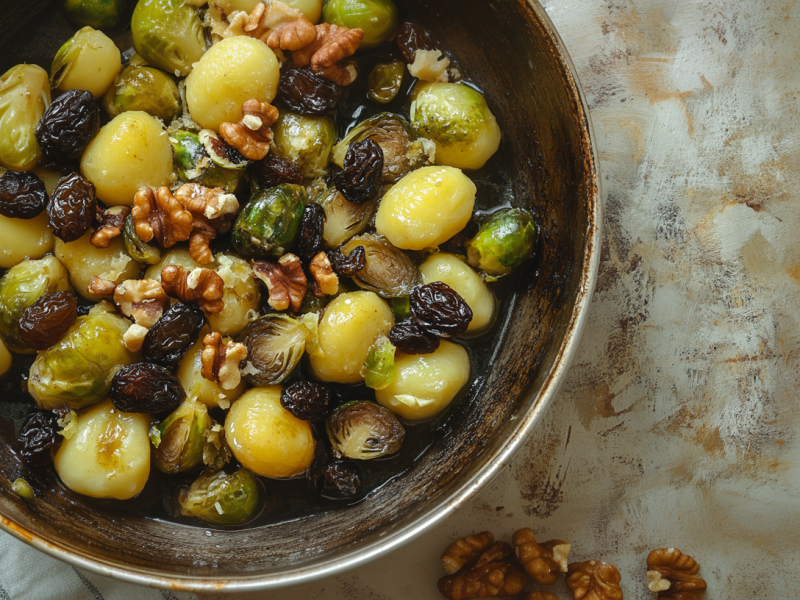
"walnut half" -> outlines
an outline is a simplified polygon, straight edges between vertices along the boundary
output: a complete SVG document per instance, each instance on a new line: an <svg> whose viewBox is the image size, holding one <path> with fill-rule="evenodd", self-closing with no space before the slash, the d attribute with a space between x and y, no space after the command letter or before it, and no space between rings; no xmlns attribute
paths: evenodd
<svg viewBox="0 0 800 600"><path fill-rule="evenodd" d="M179 265L169 265L163 268L161 275L161 283L165 293L169 296L188 303L196 303L206 314L215 314L221 312L224 306L222 299L224 291L224 283L221 277L212 270L204 268L196 268L191 271Z"/></svg>
<svg viewBox="0 0 800 600"><path fill-rule="evenodd" d="M228 37L239 35L245 35L262 41L274 50L278 49L292 51L298 50L313 42L316 36L315 27L301 11L293 8L282 2L273 0L269 2L258 2L249 15L243 11L233 12L229 17L230 25L222 35Z"/></svg>
<svg viewBox="0 0 800 600"><path fill-rule="evenodd" d="M551 592L539 590L535 590L528 593L525 600L559 600L558 596Z"/></svg>
<svg viewBox="0 0 800 600"><path fill-rule="evenodd" d="M338 84L345 86L353 82L358 74L355 64L343 60L355 53L363 38L363 29L351 29L333 24L324 23L316 26L316 40L292 54L292 59L297 66L306 66L310 65L312 70L319 73Z"/></svg>
<svg viewBox="0 0 800 600"><path fill-rule="evenodd" d="M309 265L309 270L313 278L312 287L316 296L334 295L338 292L339 286L339 279L337 275L334 271L326 253L321 252L313 257Z"/></svg>
<svg viewBox="0 0 800 600"><path fill-rule="evenodd" d="M521 592L527 580L525 572L514 558L511 546L503 541L493 545L480 554L477 559L467 564L454 574L446 576L439 580L438 587L441 594L449 600L464 600L476 598L513 596Z"/></svg>
<svg viewBox="0 0 800 600"><path fill-rule="evenodd" d="M285 254L275 263L262 260L253 261L252 266L255 275L266 284L269 295L268 304L277 311L286 310L290 305L293 311L299 310L307 291L308 283L302 268L302 264L299 258L293 254Z"/></svg>
<svg viewBox="0 0 800 600"><path fill-rule="evenodd" d="M170 248L178 242L188 240L192 230L192 214L183 208L180 202L173 196L167 186L156 189L151 187L143 187L136 193L131 213L133 218L136 231L141 240L146 243L154 239L161 248Z"/></svg>
<svg viewBox="0 0 800 600"><path fill-rule="evenodd" d="M279 114L278 109L267 103L263 103L253 97L242 104L243 118L237 123L223 122L220 127L220 135L226 142L246 158L254 161L261 160L268 154L273 137L271 126L277 121Z"/></svg>
<svg viewBox="0 0 800 600"><path fill-rule="evenodd" d="M461 569L464 565L477 559L480 554L494 543L494 538L491 532L487 531L465 537L454 542L445 550L442 556L442 563L445 571L448 575L452 575Z"/></svg>
<svg viewBox="0 0 800 600"><path fill-rule="evenodd" d="M114 301L122 314L133 319L136 324L146 328L150 327L158 321L169 304L169 299L158 280L150 279L127 280L118 285L114 291Z"/></svg>
<svg viewBox="0 0 800 600"><path fill-rule="evenodd" d="M568 573L567 584L574 596L574 600L623 600L623 593L620 586L621 576L615 565L593 560L568 564Z"/></svg>
<svg viewBox="0 0 800 600"><path fill-rule="evenodd" d="M697 575L701 566L690 556L684 554L676 548L664 548L651 551L647 558L648 589L658 593L658 597L673 600L699 600L704 594L707 587L706 582Z"/></svg>
<svg viewBox="0 0 800 600"><path fill-rule="evenodd" d="M98 222L95 233L92 236L90 241L95 247L102 248L107 248L112 239L121 235L125 219L130 212L130 208L126 206L114 206L102 211L98 210Z"/></svg>
<svg viewBox="0 0 800 600"><path fill-rule="evenodd" d="M221 335L215 331L203 337L204 348L201 357L202 366L201 375L207 380L218 383L225 390L235 389L241 381L240 363L247 358L247 350L243 344L230 341L224 344Z"/></svg>
<svg viewBox="0 0 800 600"><path fill-rule="evenodd" d="M517 556L528 574L540 585L551 585L555 583L561 573L567 573L570 544L562 540L551 540L540 545L535 541L533 531L526 527L514 533L512 540L516 549Z"/></svg>

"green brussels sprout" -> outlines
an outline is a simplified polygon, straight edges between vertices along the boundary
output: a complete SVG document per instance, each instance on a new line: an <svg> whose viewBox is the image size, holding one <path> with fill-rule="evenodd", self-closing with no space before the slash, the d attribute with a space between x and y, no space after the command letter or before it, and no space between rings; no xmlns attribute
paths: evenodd
<svg viewBox="0 0 800 600"><path fill-rule="evenodd" d="M252 473L246 469L242 468L234 473L229 474L221 470L215 473L203 473L187 488L182 489L178 498L181 515L189 517L194 517L219 525L241 525L253 519L264 505L264 493L262 485Z"/></svg>
<svg viewBox="0 0 800 600"><path fill-rule="evenodd" d="M398 11L392 0L327 0L323 7L323 20L327 23L334 24L352 29L359 28L365 32L360 48L373 48L391 39L395 34L398 23Z"/></svg>
<svg viewBox="0 0 800 600"><path fill-rule="evenodd" d="M247 358L241 373L245 380L255 386L262 386L278 384L286 380L297 365L305 351L311 333L303 321L281 314L270 314L250 322L235 340L247 347Z"/></svg>
<svg viewBox="0 0 800 600"><path fill-rule="evenodd" d="M344 159L350 144L368 139L375 141L381 147L384 157L384 165L381 179L385 183L393 183L415 169L433 164L432 154L435 150L435 143L423 138L418 139L411 126L405 119L390 113L380 113L360 123L349 132L346 137L334 146L331 158L336 165L343 167Z"/></svg>
<svg viewBox="0 0 800 600"><path fill-rule="evenodd" d="M393 298L391 302L391 307L395 317L395 321L399 323L401 321L411 317L410 306L410 301L408 296Z"/></svg>
<svg viewBox="0 0 800 600"><path fill-rule="evenodd" d="M436 145L436 160L437 164L466 169L480 169L498 149L501 135L499 127L482 94L465 84L441 83L426 83L420 82L414 88L410 110L410 119L412 126L418 135L432 139Z"/></svg>
<svg viewBox="0 0 800 600"><path fill-rule="evenodd" d="M375 215L378 199L374 199L364 204L360 205L347 201L344 197L335 187L331 186L323 191L320 195L315 198L315 202L323 207L325 214L325 221L323 231L323 239L329 248L337 248L354 236L363 232Z"/></svg>
<svg viewBox="0 0 800 600"><path fill-rule="evenodd" d="M269 257L280 257L291 247L297 236L302 219L304 207L307 199L305 190L301 185L285 184L264 191L252 197L241 211L234 224L232 234L232 242L238 253L246 258Z"/></svg>
<svg viewBox="0 0 800 600"><path fill-rule="evenodd" d="M206 48L203 26L197 11L194 7L186 5L183 0L139 0L133 13L131 23L131 29L133 44L137 52L147 63L184 78L190 73L194 63L198 62L205 52Z"/></svg>
<svg viewBox="0 0 800 600"><path fill-rule="evenodd" d="M88 26L102 30L113 30L127 23L129 12L129 0L65 0L64 7L67 17L78 27Z"/></svg>
<svg viewBox="0 0 800 600"><path fill-rule="evenodd" d="M41 156L41 150L35 137L35 132L44 113L51 103L50 87L47 72L35 65L17 65L5 73L0 80L0 166L15 170L29 170L35 167Z"/></svg>
<svg viewBox="0 0 800 600"><path fill-rule="evenodd" d="M189 183L197 183L211 188L218 187L223 189L228 193L234 193L238 188L243 174L242 170L237 170L224 168L212 162L207 153L197 134L190 131L180 130L173 133L170 138L174 153L174 162L179 178L183 181Z"/></svg>
<svg viewBox="0 0 800 600"><path fill-rule="evenodd" d="M395 347L386 336L380 336L369 349L365 361L364 365L361 370L361 374L365 379L366 386L372 389L379 390L386 388L393 382L395 373Z"/></svg>
<svg viewBox="0 0 800 600"><path fill-rule="evenodd" d="M368 97L372 100L380 104L386 104L392 101L396 97L400 90L402 83L405 70L405 64L398 59L388 63L378 63L371 72L368 78Z"/></svg>
<svg viewBox="0 0 800 600"><path fill-rule="evenodd" d="M0 336L12 352L31 353L36 352L18 336L18 322L23 312L41 297L52 293L70 290L69 276L67 271L55 256L48 256L38 260L27 259L8 270L0 280Z"/></svg>
<svg viewBox="0 0 800 600"><path fill-rule="evenodd" d="M420 282L420 278L417 266L404 252L391 244L384 236L376 234L365 234L351 239L341 249L343 254L348 255L359 246L364 246L366 257L366 266L353 276L353 280L359 287L376 293L385 298L392 298L408 296L412 288Z"/></svg>
<svg viewBox="0 0 800 600"><path fill-rule="evenodd" d="M477 235L466 243L469 264L491 276L497 277L505 275L530 258L534 252L537 235L537 229L532 216L528 211L516 208L497 211L482 225Z"/></svg>
<svg viewBox="0 0 800 600"><path fill-rule="evenodd" d="M125 319L117 316L113 306L105 301L90 309L89 315L78 317L67 333L57 344L39 353L30 370L28 385L28 390L41 409L52 409L64 403L76 410L98 402L107 396L110 390L113 376L119 368L135 363L133 355L126 347L122 337L131 323Z"/></svg>
<svg viewBox="0 0 800 600"><path fill-rule="evenodd" d="M302 115L290 112L284 112L272 127L274 134L273 145L273 151L276 155L293 163L304 177L308 179L325 175L330 161L331 150L338 137L335 123L331 117L323 116Z"/></svg>
<svg viewBox="0 0 800 600"><path fill-rule="evenodd" d="M182 111L181 100L177 85L173 77L155 68L146 66L128 66L117 77L114 84L110 87L103 100L103 105L109 116L114 117L126 111L143 111L168 123L179 116Z"/></svg>
<svg viewBox="0 0 800 600"><path fill-rule="evenodd" d="M207 407L201 402L189 399L184 401L177 409L161 422L155 422L151 425L150 437L154 447L152 454L153 462L160 471L169 474L174 474L189 471L201 465L203 461L203 453L206 442L206 435L211 425L211 419L208 414Z"/></svg>
<svg viewBox="0 0 800 600"><path fill-rule="evenodd" d="M154 265L158 263L161 259L161 250L156 246L143 242L137 233L132 215L128 214L125 219L123 229L123 241L126 253L134 260L140 263Z"/></svg>
<svg viewBox="0 0 800 600"><path fill-rule="evenodd" d="M404 429L393 412L377 404L366 401L352 401L340 405L326 420L326 431L333 448L333 453L338 458L344 457L352 459L367 460L378 458L397 452L402 445L405 434Z"/></svg>

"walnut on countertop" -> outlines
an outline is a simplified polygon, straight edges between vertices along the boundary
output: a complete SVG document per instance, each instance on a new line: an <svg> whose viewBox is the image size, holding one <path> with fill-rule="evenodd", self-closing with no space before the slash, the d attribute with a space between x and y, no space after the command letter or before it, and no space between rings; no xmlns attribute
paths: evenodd
<svg viewBox="0 0 800 600"><path fill-rule="evenodd" d="M559 600L559 597L555 594L551 592L539 590L535 590L527 593L525 600Z"/></svg>
<svg viewBox="0 0 800 600"><path fill-rule="evenodd" d="M93 246L100 248L106 248L110 244L111 240L120 235L123 227L125 219L130 212L130 208L126 206L115 206L102 210L98 210L96 230L90 240Z"/></svg>
<svg viewBox="0 0 800 600"><path fill-rule="evenodd" d="M188 240L192 230L192 214L173 196L168 187L164 186L157 189L150 187L143 187L136 193L131 213L134 221L136 232L142 241L146 243L154 239L161 248L170 248L179 242Z"/></svg>
<svg viewBox="0 0 800 600"><path fill-rule="evenodd" d="M267 103L263 103L253 97L242 104L243 118L237 123L223 122L220 126L220 135L226 142L246 158L255 161L261 160L268 154L273 137L271 126L277 121L279 114L278 109Z"/></svg>
<svg viewBox="0 0 800 600"><path fill-rule="evenodd" d="M324 23L316 26L316 40L291 55L296 66L306 66L310 65L312 70L318 73L340 85L346 86L352 83L357 76L358 72L357 66L351 61L343 61L355 53L363 38L363 29L351 29L333 24Z"/></svg>
<svg viewBox="0 0 800 600"><path fill-rule="evenodd" d="M314 41L316 37L316 31L314 25L300 10L289 7L285 2L273 1L267 3L259 2L248 15L245 11L234 11L229 17L230 25L222 35L226 37L245 35L262 41L274 50L278 49L282 50L293 51L301 49Z"/></svg>
<svg viewBox="0 0 800 600"><path fill-rule="evenodd" d="M707 588L706 582L697 575L700 566L691 556L683 554L680 550L673 548L664 548L651 551L647 558L648 589L658 593L658 597L673 600L699 600L704 594Z"/></svg>
<svg viewBox="0 0 800 600"><path fill-rule="evenodd" d="M195 303L207 314L218 314L224 306L222 299L224 291L224 283L221 277L212 270L204 268L187 269L179 265L169 265L163 268L161 275L161 284L167 295L187 303Z"/></svg>
<svg viewBox="0 0 800 600"><path fill-rule="evenodd" d="M202 377L212 382L219 383L222 389L227 390L235 389L241 381L240 363L247 358L247 350L243 344L230 341L223 343L222 337L217 331L206 335L203 340L204 348L201 355L201 361L202 365L201 372Z"/></svg>
<svg viewBox="0 0 800 600"><path fill-rule="evenodd" d="M491 532L487 531L472 535L456 541L446 548L442 556L442 563L445 571L449 576L459 571L466 564L476 561L480 554L493 544L494 538Z"/></svg>
<svg viewBox="0 0 800 600"><path fill-rule="evenodd" d="M568 571L567 584L574 596L574 600L623 600L623 593L620 586L621 576L615 565L594 560L568 564Z"/></svg>
<svg viewBox="0 0 800 600"><path fill-rule="evenodd" d="M308 288L307 279L303 271L300 259L295 254L284 254L276 263L263 260L257 260L252 262L254 274L265 283L269 295L268 304L276 310L285 310L291 306L293 311L299 310Z"/></svg>
<svg viewBox="0 0 800 600"><path fill-rule="evenodd" d="M439 592L449 600L466 600L474 598L513 596L521 592L527 580L525 572L515 559L513 550L510 545L504 542L498 542L488 548L454 574L441 578L438 583ZM479 545L485 544L486 537L475 541Z"/></svg>
<svg viewBox="0 0 800 600"><path fill-rule="evenodd" d="M551 540L540 545L535 541L533 531L528 528L524 528L514 533L512 540L516 550L517 556L528 574L540 585L551 585L555 583L561 573L566 573L568 566L568 556L570 549L570 544L562 540Z"/></svg>

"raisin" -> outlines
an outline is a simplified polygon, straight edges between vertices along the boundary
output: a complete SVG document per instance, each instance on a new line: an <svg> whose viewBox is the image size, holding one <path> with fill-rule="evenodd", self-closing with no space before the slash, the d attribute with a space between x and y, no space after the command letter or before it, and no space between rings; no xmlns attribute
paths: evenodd
<svg viewBox="0 0 800 600"><path fill-rule="evenodd" d="M29 465L37 467L42 467L52 462L54 456L63 441L63 437L59 432L60 428L58 424L56 415L48 411L36 411L30 415L22 426L18 440L22 447L20 453L23 460Z"/></svg>
<svg viewBox="0 0 800 600"><path fill-rule="evenodd" d="M315 256L324 250L324 245L323 234L325 219L325 214L324 210L320 205L313 203L309 203L304 209L298 240L297 250L297 254L305 263L309 263Z"/></svg>
<svg viewBox="0 0 800 600"><path fill-rule="evenodd" d="M321 76L316 75L308 68L298 68L291 64L285 64L281 70L278 89L278 96L291 110L304 114L321 115L335 110L342 95L344 88Z"/></svg>
<svg viewBox="0 0 800 600"><path fill-rule="evenodd" d="M442 337L453 337L466 331L473 316L472 310L458 293L443 282L434 282L429 284L418 286L413 289L409 297L410 310L413 318L421 328L427 332Z"/></svg>
<svg viewBox="0 0 800 600"><path fill-rule="evenodd" d="M186 395L179 380L166 369L160 366L148 363L139 363L123 367L113 376L110 398L117 409L124 412L155 414L176 409L185 399Z"/></svg>
<svg viewBox="0 0 800 600"><path fill-rule="evenodd" d="M421 27L411 22L405 22L398 28L396 36L398 46L403 57L407 63L414 63L417 50L424 50L431 51L436 49L435 44L431 37L430 33Z"/></svg>
<svg viewBox="0 0 800 600"><path fill-rule="evenodd" d="M90 304L81 304L77 306L77 316L87 316L91 310L91 308L94 306Z"/></svg>
<svg viewBox="0 0 800 600"><path fill-rule="evenodd" d="M166 367L172 367L180 360L197 340L201 329L206 322L202 310L195 304L174 303L148 331L143 342L141 350L143 358L147 361Z"/></svg>
<svg viewBox="0 0 800 600"><path fill-rule="evenodd" d="M357 246L346 256L338 249L326 252L333 269L338 275L347 276L352 276L366 267L366 251L364 246Z"/></svg>
<svg viewBox="0 0 800 600"><path fill-rule="evenodd" d="M46 207L48 200L48 195L45 185L38 176L30 172L20 172L8 171L0 177L0 215L10 218L31 219L41 214Z"/></svg>
<svg viewBox="0 0 800 600"><path fill-rule="evenodd" d="M350 144L343 163L343 170L334 176L334 185L347 200L355 204L361 205L373 199L379 193L384 160L383 152L379 144L370 138Z"/></svg>
<svg viewBox="0 0 800 600"><path fill-rule="evenodd" d="M285 184L300 184L304 181L302 175L294 165L286 159L270 153L263 159L254 163L252 169L253 176L257 184L263 189L274 187Z"/></svg>
<svg viewBox="0 0 800 600"><path fill-rule="evenodd" d="M55 344L70 328L77 317L77 299L71 292L63 291L41 297L23 312L18 322L18 329L19 337L30 346L37 350L44 350Z"/></svg>
<svg viewBox="0 0 800 600"><path fill-rule="evenodd" d="M317 421L324 420L332 409L333 392L326 386L316 383L301 381L293 384L284 389L281 395L281 405L299 419L309 421Z"/></svg>
<svg viewBox="0 0 800 600"><path fill-rule="evenodd" d="M97 208L94 185L77 172L61 178L57 184L47 208L48 220L54 231L54 235L66 242L70 242L78 239L87 231L94 221Z"/></svg>
<svg viewBox="0 0 800 600"><path fill-rule="evenodd" d="M334 500L351 498L361 493L362 483L358 468L353 461L342 460L330 463L315 469L312 475L312 481L316 492L323 498Z"/></svg>
<svg viewBox="0 0 800 600"><path fill-rule="evenodd" d="M98 132L100 124L100 113L98 104L90 92L76 89L65 92L53 101L43 116L35 132L36 138L46 158L56 161L66 161L79 159L86 147Z"/></svg>
<svg viewBox="0 0 800 600"><path fill-rule="evenodd" d="M434 335L428 334L411 317L393 326L388 335L390 342L400 350L407 354L429 354L437 350L440 344L440 339Z"/></svg>

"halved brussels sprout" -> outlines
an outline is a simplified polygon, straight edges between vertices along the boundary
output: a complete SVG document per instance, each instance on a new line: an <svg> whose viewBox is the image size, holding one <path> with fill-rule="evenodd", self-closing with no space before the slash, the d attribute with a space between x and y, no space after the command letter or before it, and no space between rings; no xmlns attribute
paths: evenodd
<svg viewBox="0 0 800 600"><path fill-rule="evenodd" d="M85 407L100 401L109 393L113 376L118 369L134 362L133 354L126 348L123 337L131 322L117 316L113 306L106 302L101 302L90 310L89 315L78 317L68 332L58 343L39 354L30 371L28 389L40 408L52 409L65 402L72 410Z"/></svg>
<svg viewBox="0 0 800 600"><path fill-rule="evenodd" d="M91 27L83 27L59 49L54 58L51 68L52 88L65 91L76 89L89 91L96 99L102 97L111 86L122 65L120 51L109 37Z"/></svg>
<svg viewBox="0 0 800 600"><path fill-rule="evenodd" d="M161 250L157 246L148 244L143 242L136 231L134 221L132 215L128 214L126 217L123 228L123 241L125 250L130 257L137 262L150 265L157 264L161 259Z"/></svg>
<svg viewBox="0 0 800 600"><path fill-rule="evenodd" d="M202 129L198 135L198 140L203 146L205 152L213 164L223 168L237 170L245 170L252 162L223 140L220 137L216 132L210 129Z"/></svg>
<svg viewBox="0 0 800 600"><path fill-rule="evenodd" d="M331 150L338 137L335 122L331 117L325 116L302 115L290 112L283 112L272 128L274 133L273 146L273 151L276 155L293 163L305 178L309 179L325 175L330 161Z"/></svg>
<svg viewBox="0 0 800 600"><path fill-rule="evenodd" d="M206 442L206 436L211 424L211 419L208 414L207 407L203 403L190 399L184 401L177 409L161 422L154 422L150 429L150 438L155 449L151 453L156 467L164 473L171 474L189 471L201 465L203 461L203 453Z"/></svg>
<svg viewBox="0 0 800 600"><path fill-rule="evenodd" d="M477 235L468 242L466 246L469 263L489 275L497 277L508 274L515 268L533 256L537 235L537 229L532 216L527 210L515 208L497 211L482 225Z"/></svg>
<svg viewBox="0 0 800 600"><path fill-rule="evenodd" d="M383 389L392 383L394 379L395 363L395 347L386 336L381 336L369 349L365 363L361 370L361 374L365 379L365 383L367 387L377 390Z"/></svg>
<svg viewBox="0 0 800 600"><path fill-rule="evenodd" d="M40 298L51 293L70 290L69 276L67 271L57 258L50 256L37 260L26 260L8 270L0 280L0 336L13 352L31 353L35 351L19 337L17 327L19 319L24 311Z"/></svg>
<svg viewBox="0 0 800 600"><path fill-rule="evenodd" d="M322 206L325 212L325 221L323 229L323 239L330 248L337 248L354 236L360 234L366 229L376 210L378 200L375 199L361 205L349 202L335 187L331 186L319 195L314 201Z"/></svg>
<svg viewBox="0 0 800 600"><path fill-rule="evenodd" d="M301 185L285 184L277 187L268 189L252 197L239 214L234 224L232 234L232 242L238 253L246 258L269 257L280 257L291 248L299 231L305 204L307 200L305 189Z"/></svg>
<svg viewBox="0 0 800 600"><path fill-rule="evenodd" d="M206 50L203 26L196 9L180 0L140 0L133 13L131 23L131 32L136 52L150 64L181 77L187 76L191 71L194 63L200 60Z"/></svg>
<svg viewBox="0 0 800 600"><path fill-rule="evenodd" d="M65 0L64 7L67 16L77 27L90 26L96 29L112 30L122 25L130 13L129 8L130 0Z"/></svg>
<svg viewBox="0 0 800 600"><path fill-rule="evenodd" d="M373 48L391 39L396 31L398 23L398 11L392 0L327 0L323 7L323 17L325 22L347 27L351 29L359 28L365 32L360 48Z"/></svg>
<svg viewBox="0 0 800 600"><path fill-rule="evenodd" d="M34 134L42 117L51 102L50 86L46 71L35 65L17 65L5 73L0 79L0 165L6 168L16 170L28 170L33 168L41 157L41 150Z"/></svg>
<svg viewBox="0 0 800 600"><path fill-rule="evenodd" d="M196 517L208 522L223 525L241 525L253 519L265 503L262 485L249 470L242 468L234 473L229 474L222 470L215 473L204 473L194 481L188 489L181 490L178 500L181 514L188 517Z"/></svg>
<svg viewBox="0 0 800 600"><path fill-rule="evenodd" d="M168 123L180 116L182 109L180 93L173 77L155 68L147 66L128 66L117 77L114 84L109 88L103 99L103 106L108 114L113 117L127 111L143 111Z"/></svg>
<svg viewBox="0 0 800 600"><path fill-rule="evenodd" d="M408 296L412 288L420 282L417 265L401 250L392 245L385 237L377 234L366 234L353 238L341 248L342 253L347 255L359 246L364 246L366 254L366 266L352 277L354 281L361 288L372 291L385 298L392 298Z"/></svg>
<svg viewBox="0 0 800 600"><path fill-rule="evenodd" d="M391 102L397 95L401 87L406 65L398 59L388 63L380 63L375 66L371 72L368 79L369 88L368 93L368 97L377 103L384 104Z"/></svg>
<svg viewBox="0 0 800 600"><path fill-rule="evenodd" d="M189 183L197 183L211 188L218 187L223 189L228 193L234 193L238 187L243 174L241 170L224 168L212 162L199 138L198 134L190 131L180 130L173 133L170 138L174 153L174 161L178 176L183 181Z"/></svg>
<svg viewBox="0 0 800 600"><path fill-rule="evenodd" d="M394 414L388 409L368 401L353 401L340 405L326 420L326 431L333 447L333 453L338 458L344 457L361 460L369 460L396 453L401 447L406 432Z"/></svg>
<svg viewBox="0 0 800 600"><path fill-rule="evenodd" d="M258 386L277 384L287 379L299 362L306 348L309 331L302 321L282 314L269 314L249 323L235 341L245 344L248 354L242 372L243 378L253 385Z"/></svg>

